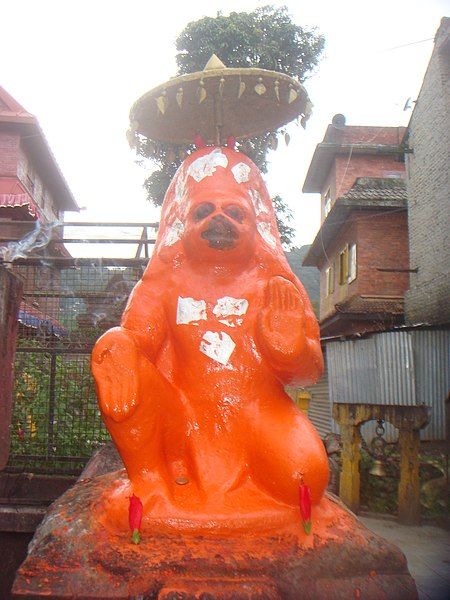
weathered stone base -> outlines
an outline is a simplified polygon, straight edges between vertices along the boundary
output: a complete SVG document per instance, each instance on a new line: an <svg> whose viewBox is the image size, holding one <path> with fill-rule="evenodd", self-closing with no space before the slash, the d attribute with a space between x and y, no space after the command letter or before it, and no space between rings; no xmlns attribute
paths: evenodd
<svg viewBox="0 0 450 600"><path fill-rule="evenodd" d="M129 530L115 531L100 524L98 517L99 499L114 479L123 478L123 473L114 473L78 482L54 504L33 539L28 557L18 571L13 590L14 598L92 599L225 600L322 600L361 598L365 599L408 600L417 598L415 584L408 572L405 558L399 549L369 531L336 499L329 497L323 500L310 536L304 534L299 520L259 532L222 533L211 530L205 534L165 532L144 528L141 545L131 544Z"/></svg>

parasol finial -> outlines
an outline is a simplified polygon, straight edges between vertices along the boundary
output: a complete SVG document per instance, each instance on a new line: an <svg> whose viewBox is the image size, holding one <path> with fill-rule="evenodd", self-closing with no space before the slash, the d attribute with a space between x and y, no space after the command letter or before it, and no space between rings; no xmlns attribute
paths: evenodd
<svg viewBox="0 0 450 600"><path fill-rule="evenodd" d="M210 70L224 69L227 67L226 66L219 58L215 53L213 53L207 62L203 70L205 71Z"/></svg>

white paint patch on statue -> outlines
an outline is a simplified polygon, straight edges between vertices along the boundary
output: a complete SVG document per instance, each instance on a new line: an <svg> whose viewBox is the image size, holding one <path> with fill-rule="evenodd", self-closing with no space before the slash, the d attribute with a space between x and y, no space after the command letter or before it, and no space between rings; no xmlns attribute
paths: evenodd
<svg viewBox="0 0 450 600"><path fill-rule="evenodd" d="M268 210L263 201L260 194L257 190L251 189L250 188L249 192L252 202L256 216L258 216L262 213L268 213Z"/></svg>
<svg viewBox="0 0 450 600"><path fill-rule="evenodd" d="M225 296L217 300L217 302L213 310L214 315L219 318L220 322L230 327L238 326L242 324L242 319L230 319L229 317L239 316L244 315L247 311L249 304L246 299L237 299L229 296Z"/></svg>
<svg viewBox="0 0 450 600"><path fill-rule="evenodd" d="M210 153L195 160L189 167L188 174L195 179L195 181L199 182L206 177L211 176L215 173L217 165L226 168L228 164L228 160L218 147Z"/></svg>
<svg viewBox="0 0 450 600"><path fill-rule="evenodd" d="M250 167L244 163L240 162L234 166L231 170L235 179L239 183L243 183L249 181Z"/></svg>
<svg viewBox="0 0 450 600"><path fill-rule="evenodd" d="M177 180L175 186L175 192L174 199L177 204L180 204L183 198L185 190L185 178L184 176L181 172L177 178Z"/></svg>
<svg viewBox="0 0 450 600"><path fill-rule="evenodd" d="M258 231L265 242L269 244L272 248L276 248L276 239L272 233L271 230L271 226L269 223L263 222L258 222L257 227Z"/></svg>
<svg viewBox="0 0 450 600"><path fill-rule="evenodd" d="M175 219L173 223L167 228L167 232L163 240L163 245L170 246L180 240L185 229L183 223L179 219Z"/></svg>
<svg viewBox="0 0 450 600"><path fill-rule="evenodd" d="M214 305L213 313L218 317L227 317L233 315L238 315L236 316L244 315L247 311L249 305L248 300L244 299L238 299L229 296L225 296L217 300L215 307Z"/></svg>
<svg viewBox="0 0 450 600"><path fill-rule="evenodd" d="M183 298L179 296L178 300L176 321L177 325L184 324L194 323L194 325L199 325L194 321L206 320L206 302L203 300L196 300L190 297Z"/></svg>
<svg viewBox="0 0 450 600"><path fill-rule="evenodd" d="M243 320L241 319L243 318L236 318L233 322L230 317L230 319L219 319L219 322L228 326L229 327L234 327L242 325Z"/></svg>
<svg viewBox="0 0 450 600"><path fill-rule="evenodd" d="M230 336L224 332L216 332L208 331L203 335L203 339L200 343L200 351L207 356L217 362L223 365L227 365L228 361L234 350L236 345Z"/></svg>

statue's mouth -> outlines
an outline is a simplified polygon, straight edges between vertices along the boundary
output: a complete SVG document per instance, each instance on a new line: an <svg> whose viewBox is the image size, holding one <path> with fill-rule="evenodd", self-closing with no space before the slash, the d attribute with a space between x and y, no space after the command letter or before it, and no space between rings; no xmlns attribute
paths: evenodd
<svg viewBox="0 0 450 600"><path fill-rule="evenodd" d="M236 228L229 220L219 214L211 220L207 229L201 233L201 237L207 240L209 247L221 250L229 249L234 247L239 236L239 234Z"/></svg>

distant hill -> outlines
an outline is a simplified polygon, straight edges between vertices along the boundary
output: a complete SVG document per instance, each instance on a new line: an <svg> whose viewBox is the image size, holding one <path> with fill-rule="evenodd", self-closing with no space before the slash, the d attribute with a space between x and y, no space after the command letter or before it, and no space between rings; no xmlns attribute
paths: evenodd
<svg viewBox="0 0 450 600"><path fill-rule="evenodd" d="M294 248L290 251L285 253L288 262L292 270L302 283L306 290L313 306L313 307L317 317L319 314L320 290L320 277L319 270L315 267L305 267L301 265L311 245L305 245L298 248Z"/></svg>

